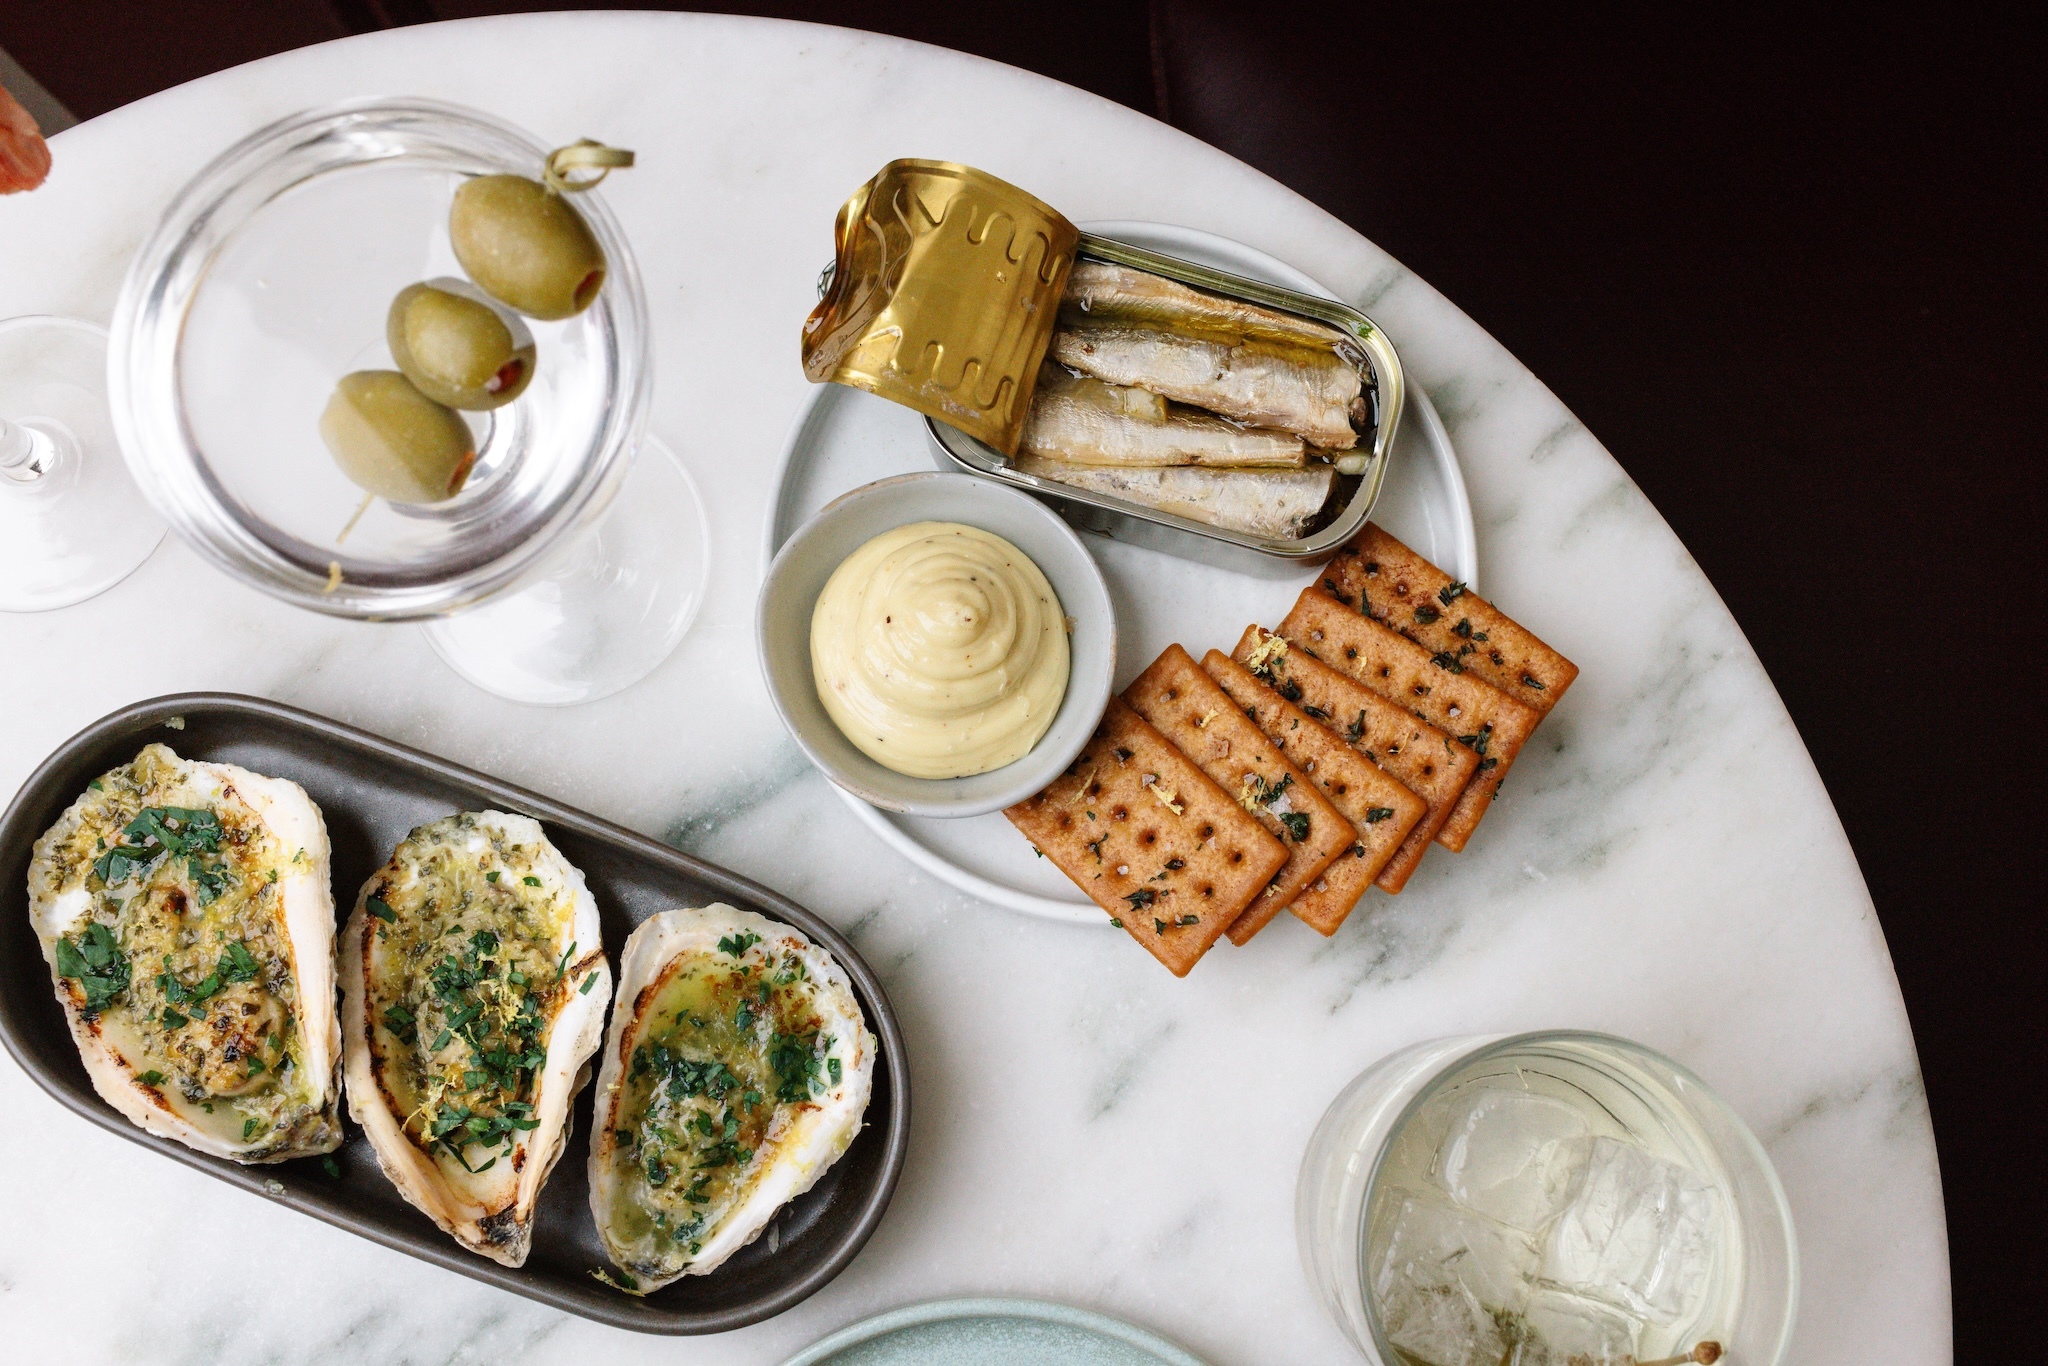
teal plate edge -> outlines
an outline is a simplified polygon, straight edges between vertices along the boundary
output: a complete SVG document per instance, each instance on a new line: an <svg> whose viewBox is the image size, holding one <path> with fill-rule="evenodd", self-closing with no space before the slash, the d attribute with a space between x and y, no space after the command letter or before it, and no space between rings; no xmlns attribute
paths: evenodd
<svg viewBox="0 0 2048 1366"><path fill-rule="evenodd" d="M1208 1366L1204 1361L1154 1333L1095 1312L1053 1302L1017 1298L987 1297L944 1300L902 1307L847 1326L785 1360L780 1366L830 1366L834 1358L851 1348L872 1344L909 1329L948 1322L959 1322L965 1334L968 1320L1002 1319L1041 1322L1093 1334L1108 1342L1146 1353L1165 1366ZM897 1361L895 1357L863 1354L863 1362ZM920 1359L906 1356L899 1359L909 1366Z"/></svg>

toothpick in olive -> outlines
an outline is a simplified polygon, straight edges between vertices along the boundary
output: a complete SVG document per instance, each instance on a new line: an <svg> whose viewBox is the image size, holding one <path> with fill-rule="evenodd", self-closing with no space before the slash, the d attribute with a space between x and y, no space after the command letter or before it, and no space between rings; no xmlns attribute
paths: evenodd
<svg viewBox="0 0 2048 1366"><path fill-rule="evenodd" d="M387 315L387 344L400 371L428 398L453 408L475 411L495 409L517 398L532 379L537 348L520 317L495 304L468 282L441 278L407 287L396 296Z"/></svg>
<svg viewBox="0 0 2048 1366"><path fill-rule="evenodd" d="M320 434L343 473L367 493L397 503L420 504L445 501L461 491L477 458L469 427L456 412L424 395L401 373L394 371L357 371L341 378L319 421Z"/></svg>
<svg viewBox="0 0 2048 1366"><path fill-rule="evenodd" d="M530 317L558 321L581 313L597 298L606 277L607 261L593 231L565 196L591 188L610 168L632 165L632 153L585 140L550 154L543 182L512 174L481 175L463 184L455 194L449 221L451 245L466 274L492 297ZM596 168L598 176L582 180L569 179L570 170Z"/></svg>

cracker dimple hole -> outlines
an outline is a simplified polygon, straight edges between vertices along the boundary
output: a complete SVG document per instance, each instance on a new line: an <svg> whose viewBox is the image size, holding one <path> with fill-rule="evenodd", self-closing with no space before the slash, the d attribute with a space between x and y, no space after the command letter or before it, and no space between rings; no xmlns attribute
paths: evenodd
<svg viewBox="0 0 2048 1366"><path fill-rule="evenodd" d="M1334 792L1338 795L1344 795L1348 790L1348 785L1341 783L1336 783L1333 788Z"/></svg>
<svg viewBox="0 0 2048 1366"><path fill-rule="evenodd" d="M1178 690L1170 687L1165 692L1166 699L1170 701L1174 700L1178 700L1179 696Z"/></svg>
<svg viewBox="0 0 2048 1366"><path fill-rule="evenodd" d="M1241 851L1233 850L1229 856L1230 862L1234 864L1242 862L1243 856Z"/></svg>
<svg viewBox="0 0 2048 1366"><path fill-rule="evenodd" d="M1113 818L1120 821L1128 819L1128 810L1124 807L1120 805L1112 809Z"/></svg>
<svg viewBox="0 0 2048 1366"><path fill-rule="evenodd" d="M1201 895L1206 898L1213 896L1213 886L1209 885L1204 885L1201 889Z"/></svg>
<svg viewBox="0 0 2048 1366"><path fill-rule="evenodd" d="M1093 796L1099 795L1101 791L1101 786L1099 782L1091 782L1086 795Z"/></svg>
<svg viewBox="0 0 2048 1366"><path fill-rule="evenodd" d="M1434 771L1434 764L1426 764L1423 769L1425 776L1432 775Z"/></svg>
<svg viewBox="0 0 2048 1366"><path fill-rule="evenodd" d="M1155 830L1147 829L1140 836L1141 842L1148 845L1155 843L1157 838Z"/></svg>
<svg viewBox="0 0 2048 1366"><path fill-rule="evenodd" d="M1214 833L1214 829L1213 825L1204 823L1199 832L1199 839L1206 840L1212 837Z"/></svg>
<svg viewBox="0 0 2048 1366"><path fill-rule="evenodd" d="M1073 819L1070 814L1063 812L1059 815L1058 822L1061 828L1070 828L1073 823Z"/></svg>
<svg viewBox="0 0 2048 1366"><path fill-rule="evenodd" d="M1390 677L1390 668L1387 666L1382 666L1379 670L1379 676L1383 678Z"/></svg>
<svg viewBox="0 0 2048 1366"><path fill-rule="evenodd" d="M1358 656L1358 652L1355 647L1350 647L1346 646L1345 655L1347 659L1356 659Z"/></svg>

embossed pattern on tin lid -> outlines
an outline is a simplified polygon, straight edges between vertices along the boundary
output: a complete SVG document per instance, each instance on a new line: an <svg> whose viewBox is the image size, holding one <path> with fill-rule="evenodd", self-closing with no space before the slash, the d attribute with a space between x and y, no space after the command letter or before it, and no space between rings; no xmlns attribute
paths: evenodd
<svg viewBox="0 0 2048 1366"><path fill-rule="evenodd" d="M835 225L836 258L824 296L803 325L804 372L814 382L836 381L896 401L972 434L1007 455L1017 449L1036 375L1052 334L1080 233L1063 216L1033 196L988 174L952 162L893 160L845 203Z"/></svg>

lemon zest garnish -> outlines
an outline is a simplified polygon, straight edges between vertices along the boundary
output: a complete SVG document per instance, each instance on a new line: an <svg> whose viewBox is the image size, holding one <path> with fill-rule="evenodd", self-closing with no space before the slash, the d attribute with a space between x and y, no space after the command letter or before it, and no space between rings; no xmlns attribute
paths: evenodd
<svg viewBox="0 0 2048 1366"><path fill-rule="evenodd" d="M1265 636L1244 659L1244 667L1255 674L1274 661L1285 658L1288 650L1288 643L1286 639L1275 634Z"/></svg>
<svg viewBox="0 0 2048 1366"><path fill-rule="evenodd" d="M1197 719L1195 724L1199 728L1205 728L1208 722L1220 713L1220 709L1210 709Z"/></svg>
<svg viewBox="0 0 2048 1366"><path fill-rule="evenodd" d="M1163 805L1177 816L1184 814L1184 808L1177 800L1177 793L1172 789L1158 783L1147 785L1147 790Z"/></svg>
<svg viewBox="0 0 2048 1366"><path fill-rule="evenodd" d="M1074 794L1067 802L1069 806L1077 804L1084 800L1088 795L1088 790L1094 779L1098 770L1092 767L1087 774L1081 781Z"/></svg>

